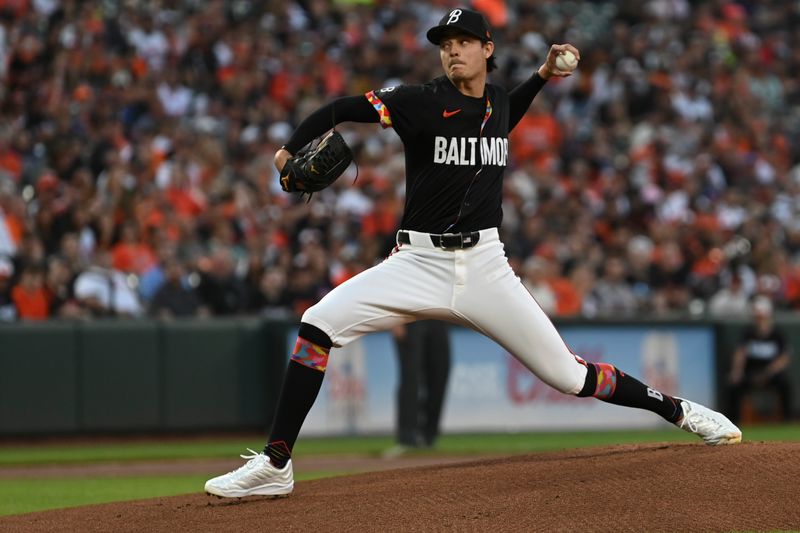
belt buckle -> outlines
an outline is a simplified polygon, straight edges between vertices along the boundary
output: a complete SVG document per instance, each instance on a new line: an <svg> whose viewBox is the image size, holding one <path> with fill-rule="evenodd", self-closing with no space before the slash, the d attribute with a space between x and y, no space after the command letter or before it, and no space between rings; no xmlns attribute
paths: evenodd
<svg viewBox="0 0 800 533"><path fill-rule="evenodd" d="M439 247L444 250L451 249L464 249L466 244L470 244L472 239L472 235L467 235L466 241L464 237L464 233L444 233L446 234L441 234ZM454 237L458 238L459 244L455 246L445 246L445 239L449 239Z"/></svg>

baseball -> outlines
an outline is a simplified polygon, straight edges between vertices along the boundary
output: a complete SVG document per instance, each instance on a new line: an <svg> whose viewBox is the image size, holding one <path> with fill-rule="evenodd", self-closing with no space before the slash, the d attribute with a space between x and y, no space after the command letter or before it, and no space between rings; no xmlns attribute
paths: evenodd
<svg viewBox="0 0 800 533"><path fill-rule="evenodd" d="M576 57L572 52L567 50L562 53L563 54L558 55L555 61L555 64L558 69L562 71L573 71L577 67L578 61Z"/></svg>

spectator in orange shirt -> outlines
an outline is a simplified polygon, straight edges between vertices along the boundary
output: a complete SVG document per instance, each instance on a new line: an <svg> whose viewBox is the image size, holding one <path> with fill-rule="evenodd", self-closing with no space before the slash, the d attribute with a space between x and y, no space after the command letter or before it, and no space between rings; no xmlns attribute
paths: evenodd
<svg viewBox="0 0 800 533"><path fill-rule="evenodd" d="M562 137L561 128L556 118L548 111L547 104L535 99L529 110L522 118L509 136L509 143L514 159L519 163L528 160L541 162L553 154L558 152Z"/></svg>
<svg viewBox="0 0 800 533"><path fill-rule="evenodd" d="M156 256L147 244L141 243L137 224L133 220L128 220L123 223L119 242L111 249L112 257L112 267L118 270L129 273L142 274L152 267L156 262Z"/></svg>
<svg viewBox="0 0 800 533"><path fill-rule="evenodd" d="M185 169L177 165L173 165L170 181L164 193L167 201L174 211L181 219L185 219L198 216L206 208L207 202L202 190L192 185Z"/></svg>
<svg viewBox="0 0 800 533"><path fill-rule="evenodd" d="M13 288L11 293L12 299L16 308L18 317L23 320L46 320L49 316L50 295L44 285L44 277L43 269L37 265L29 265L23 268L18 284Z"/></svg>
<svg viewBox="0 0 800 533"><path fill-rule="evenodd" d="M8 139L0 138L0 172L8 174L12 178L14 182L18 182L22 173L23 163L22 157L11 145Z"/></svg>
<svg viewBox="0 0 800 533"><path fill-rule="evenodd" d="M581 314L582 306L582 296L571 277L555 276L550 281L551 287L556 296L556 316L575 316Z"/></svg>

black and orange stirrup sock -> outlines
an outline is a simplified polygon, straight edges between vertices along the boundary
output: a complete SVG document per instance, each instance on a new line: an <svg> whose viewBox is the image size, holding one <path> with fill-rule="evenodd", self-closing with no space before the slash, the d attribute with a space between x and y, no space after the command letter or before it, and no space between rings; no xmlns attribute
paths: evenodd
<svg viewBox="0 0 800 533"><path fill-rule="evenodd" d="M272 428L264 452L269 457L272 464L279 468L283 468L291 457L291 452L305 418L313 405L321 388L332 342L328 336L316 327L303 323L300 328L298 338L285 375Z"/></svg>
<svg viewBox="0 0 800 533"><path fill-rule="evenodd" d="M635 378L622 372L612 365L607 363L599 363L581 362L587 366L587 374L584 386L577 396L585 397L592 396L603 401L618 405L649 410L661 416L671 423L676 423L682 417L682 411L679 400L649 387Z"/></svg>

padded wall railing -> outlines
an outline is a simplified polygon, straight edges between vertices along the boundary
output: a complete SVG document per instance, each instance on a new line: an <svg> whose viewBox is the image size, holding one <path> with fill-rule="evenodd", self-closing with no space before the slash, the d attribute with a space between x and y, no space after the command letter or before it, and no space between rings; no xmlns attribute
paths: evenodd
<svg viewBox="0 0 800 533"><path fill-rule="evenodd" d="M298 324L249 317L245 318L174 321L120 321L17 323L0 325L0 436L20 435L251 430L265 431L269 426L288 358L289 337ZM732 352L748 322L743 320L721 321L678 320L673 323L713 325L716 343L718 405L725 405L725 385ZM778 324L800 354L800 315L778 316ZM795 412L800 413L800 365L797 354L790 369L795 385ZM642 325L663 323L648 320L624 322L591 321L592 325L628 323ZM586 321L565 321L558 324L590 323Z"/></svg>
<svg viewBox="0 0 800 533"><path fill-rule="evenodd" d="M287 361L286 344L287 331L293 324L244 318L182 321L125 321L25 324L8 324L0 327L0 434L135 432L265 428L269 423Z"/></svg>

